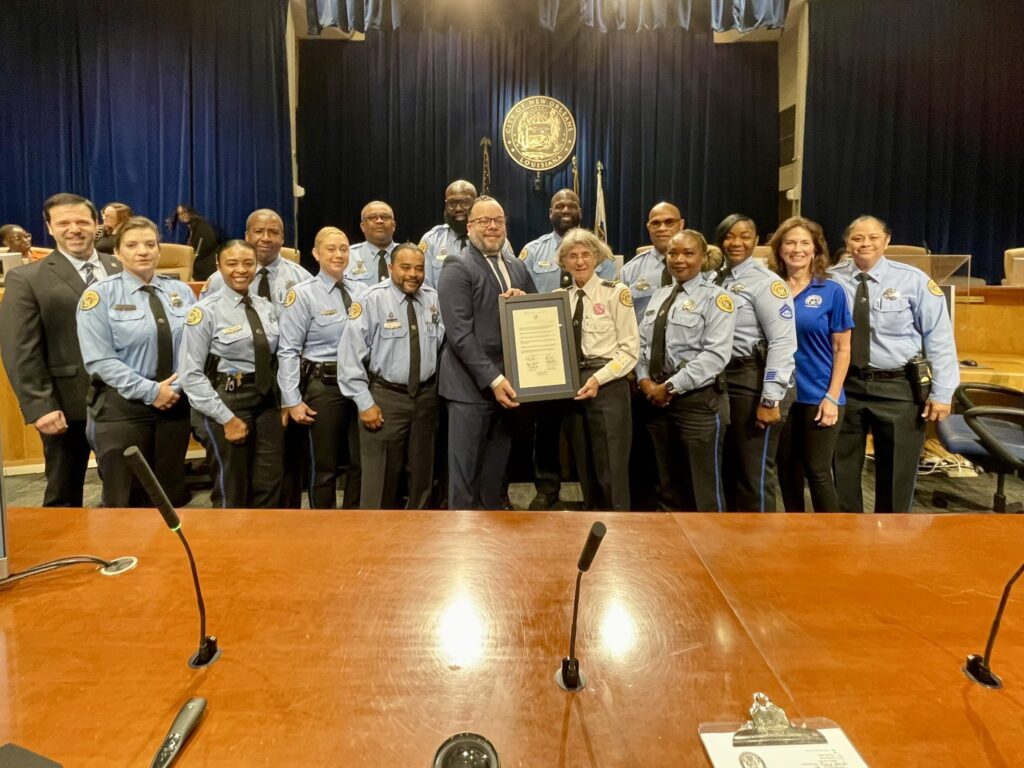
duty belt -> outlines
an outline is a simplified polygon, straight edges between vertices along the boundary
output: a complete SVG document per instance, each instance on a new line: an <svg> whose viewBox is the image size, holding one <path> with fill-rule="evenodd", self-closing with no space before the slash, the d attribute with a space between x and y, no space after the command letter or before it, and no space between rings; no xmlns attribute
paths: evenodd
<svg viewBox="0 0 1024 768"><path fill-rule="evenodd" d="M218 373L216 379L216 385L218 388L223 387L225 392L232 392L240 388L246 384L255 384L255 373Z"/></svg>
<svg viewBox="0 0 1024 768"><path fill-rule="evenodd" d="M303 359L301 363L301 372L304 377L323 379L333 379L334 384L337 380L337 361L330 361L318 362L313 360Z"/></svg>
<svg viewBox="0 0 1024 768"><path fill-rule="evenodd" d="M759 361L757 355L750 355L748 356L732 358L726 366L726 370L729 371L737 370L751 366L757 365Z"/></svg>
<svg viewBox="0 0 1024 768"><path fill-rule="evenodd" d="M866 381L881 380L906 379L907 374L904 368L894 369L861 369L851 365L848 372L848 377L858 378Z"/></svg>
<svg viewBox="0 0 1024 768"><path fill-rule="evenodd" d="M397 393L408 395L408 388L406 384L400 384L389 381L375 374L371 373L369 377L369 382L371 386L378 386ZM436 374L419 384L419 392L423 392L427 388L431 386L436 380Z"/></svg>

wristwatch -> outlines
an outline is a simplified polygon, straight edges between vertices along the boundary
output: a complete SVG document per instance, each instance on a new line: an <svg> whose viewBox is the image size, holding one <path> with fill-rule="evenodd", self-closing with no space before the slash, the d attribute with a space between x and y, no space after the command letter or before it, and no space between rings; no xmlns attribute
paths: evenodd
<svg viewBox="0 0 1024 768"><path fill-rule="evenodd" d="M778 401L774 400L764 397L760 398L760 406L767 409L775 409L778 405Z"/></svg>
<svg viewBox="0 0 1024 768"><path fill-rule="evenodd" d="M669 395L673 395L677 394L677 390L671 381L667 381L665 384L665 390Z"/></svg>

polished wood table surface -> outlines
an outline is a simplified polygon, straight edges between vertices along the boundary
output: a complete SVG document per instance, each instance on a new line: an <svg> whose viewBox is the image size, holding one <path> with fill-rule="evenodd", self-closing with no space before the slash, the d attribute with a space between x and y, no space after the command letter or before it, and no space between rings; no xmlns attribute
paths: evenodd
<svg viewBox="0 0 1024 768"><path fill-rule="evenodd" d="M981 652L1002 585L1019 563L1024 521L1007 516L744 515L182 510L183 524L199 563L212 633L218 635L224 656L207 670L193 671L184 664L198 642L198 626L189 570L180 544L153 510L10 510L11 571L61 556L86 552L108 558L130 553L140 558L137 570L109 579L81 566L14 584L0 592L0 743L12 741L72 767L147 765L184 700L205 695L209 709L179 764L209 766L430 765L436 748L449 735L470 729L492 740L505 767L706 765L696 728L700 722L739 719L755 691L765 691L794 717L826 716L839 721L870 765L1019 765L1024 740L1024 611L1012 600L992 664L1008 685L997 693L967 683L958 670L966 652ZM552 680L568 643L575 561L594 518L608 524L608 534L583 585L577 653L590 683L580 694L564 694Z"/></svg>

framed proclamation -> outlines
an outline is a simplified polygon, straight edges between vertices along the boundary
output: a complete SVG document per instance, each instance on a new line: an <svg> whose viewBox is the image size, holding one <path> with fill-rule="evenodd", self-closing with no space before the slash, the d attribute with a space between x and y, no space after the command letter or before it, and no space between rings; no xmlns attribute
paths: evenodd
<svg viewBox="0 0 1024 768"><path fill-rule="evenodd" d="M545 400L573 398L581 387L571 316L569 295L566 291L499 298L500 326L503 346L505 375L517 393L516 402L531 402Z"/></svg>

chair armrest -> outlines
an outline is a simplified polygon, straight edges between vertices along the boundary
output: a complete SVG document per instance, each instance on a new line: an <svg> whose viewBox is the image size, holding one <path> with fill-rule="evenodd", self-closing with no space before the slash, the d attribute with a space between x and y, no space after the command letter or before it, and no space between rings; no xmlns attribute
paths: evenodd
<svg viewBox="0 0 1024 768"><path fill-rule="evenodd" d="M980 420L984 418L1001 418L1024 426L1024 409L989 406L982 406L969 409L963 416L967 424L981 441L987 452L1006 466L1019 470L1024 469L1024 461L1010 453L1006 448L989 430Z"/></svg>

